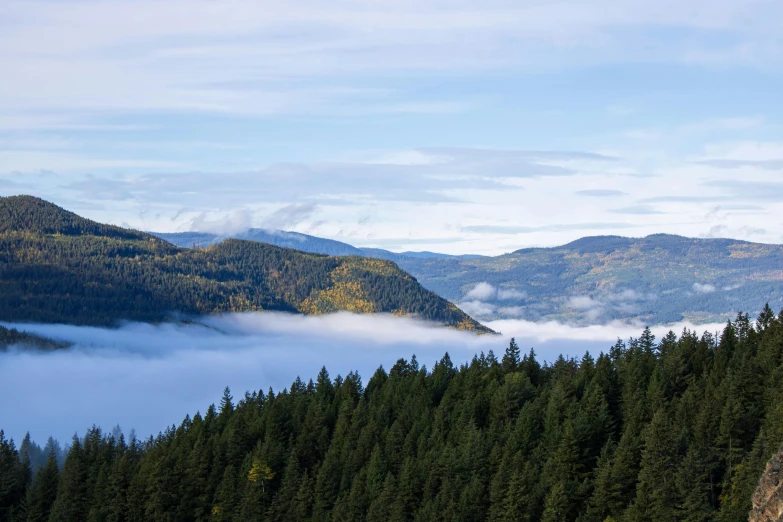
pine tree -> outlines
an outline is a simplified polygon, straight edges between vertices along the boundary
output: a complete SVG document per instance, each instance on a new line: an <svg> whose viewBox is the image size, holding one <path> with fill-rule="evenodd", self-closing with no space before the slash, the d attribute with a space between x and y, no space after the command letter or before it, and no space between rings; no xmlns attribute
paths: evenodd
<svg viewBox="0 0 783 522"><path fill-rule="evenodd" d="M231 521L238 511L239 495L237 471L233 466L230 465L225 468L223 475L223 479L217 489L213 502L212 513L213 519L220 522L225 521Z"/></svg>
<svg viewBox="0 0 783 522"><path fill-rule="evenodd" d="M88 477L88 466L81 441L74 435L64 466L60 475L56 499L51 510L50 519L65 522L82 522L86 519L90 505L88 497L87 481Z"/></svg>
<svg viewBox="0 0 783 522"><path fill-rule="evenodd" d="M59 479L59 472L55 453L51 451L46 464L36 475L34 482L29 494L27 520L29 522L46 522L56 498Z"/></svg>
<svg viewBox="0 0 783 522"><path fill-rule="evenodd" d="M13 440L5 440L4 431L0 430L0 520L13 520L15 513L20 505L25 494L24 472L21 467L19 459L19 453L16 448Z"/></svg>
<svg viewBox="0 0 783 522"><path fill-rule="evenodd" d="M658 410L653 417L651 424L645 429L644 440L636 499L631 507L634 520L656 522L674 521L678 518L677 508L680 504L679 493L676 480L677 476L677 442L673 427L669 418L664 410Z"/></svg>
<svg viewBox="0 0 783 522"><path fill-rule="evenodd" d="M513 460L513 471L511 471L510 478L504 499L502 503L502 516L497 520L514 520L522 522L536 520L534 496L531 485L535 483L535 479L532 467L529 462L523 462L521 454L517 453Z"/></svg>
<svg viewBox="0 0 783 522"><path fill-rule="evenodd" d="M503 368L506 373L512 372L518 369L520 362L520 350L514 338L512 338L508 346L502 359L502 364Z"/></svg>

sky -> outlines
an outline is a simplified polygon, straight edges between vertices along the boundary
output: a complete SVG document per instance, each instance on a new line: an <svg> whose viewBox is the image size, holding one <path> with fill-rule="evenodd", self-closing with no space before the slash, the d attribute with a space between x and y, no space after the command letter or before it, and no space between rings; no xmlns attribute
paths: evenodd
<svg viewBox="0 0 783 522"><path fill-rule="evenodd" d="M345 241L358 246L463 253L499 254L523 247L557 245L588 235L640 236L662 232L698 237L728 237L771 243L783 242L783 34L780 30L783 4L777 0L483 0L378 0L325 2L310 0L0 0L0 195L34 194L98 221L163 232L198 230L228 233L252 226L281 228Z"/></svg>
<svg viewBox="0 0 783 522"><path fill-rule="evenodd" d="M477 354L491 350L500 358L513 335L525 354L534 347L539 361L553 362L560 354L579 359L588 351L595 356L613 346L618 338L639 337L643 327L617 324L577 327L554 323L532 323L513 319L488 323L503 335L478 335L393 316L338 314L323 316L302 316L273 313L245 313L203 318L203 324L151 324L129 323L113 329L45 324L2 324L73 343L72 349L52 352L18 351L0 352L0 428L19 443L28 430L33 440L43 444L50 435L66 444L76 432L81 436L94 424L108 431L118 424L128 435L132 428L141 439L182 421L186 414L204 413L210 404L219 403L224 387L229 386L236 401L247 392L288 389L298 375L305 382L315 378L324 364L332 378L357 370L365 386L379 365L388 371L399 358L409 359L415 354L420 364L430 368L448 352L455 366L468 362ZM677 325L652 329L659 339L670 329L678 333L685 327L698 332L720 332L724 325Z"/></svg>

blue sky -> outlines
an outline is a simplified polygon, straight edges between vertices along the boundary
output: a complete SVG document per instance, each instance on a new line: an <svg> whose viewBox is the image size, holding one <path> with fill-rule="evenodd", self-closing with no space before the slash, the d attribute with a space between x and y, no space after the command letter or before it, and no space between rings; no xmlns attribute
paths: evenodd
<svg viewBox="0 0 783 522"><path fill-rule="evenodd" d="M57 0L0 0L0 195L31 192L94 219L157 231L215 230L223 232L270 224L365 246L464 253L500 253L527 246L560 244L585 235L669 232L700 237L727 237L779 243L783 236L783 104L783 36L779 30L783 4L772 0L590 1L353 1Z"/></svg>

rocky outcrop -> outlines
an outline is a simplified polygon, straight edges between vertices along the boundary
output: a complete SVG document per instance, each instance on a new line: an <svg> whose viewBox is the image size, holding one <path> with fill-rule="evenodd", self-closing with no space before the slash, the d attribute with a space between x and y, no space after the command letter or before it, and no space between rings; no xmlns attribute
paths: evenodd
<svg viewBox="0 0 783 522"><path fill-rule="evenodd" d="M757 488L752 498L752 509L749 516L749 522L783 522L783 474L781 470L783 466L783 447L780 452L771 459L767 465L766 469L760 480Z"/></svg>

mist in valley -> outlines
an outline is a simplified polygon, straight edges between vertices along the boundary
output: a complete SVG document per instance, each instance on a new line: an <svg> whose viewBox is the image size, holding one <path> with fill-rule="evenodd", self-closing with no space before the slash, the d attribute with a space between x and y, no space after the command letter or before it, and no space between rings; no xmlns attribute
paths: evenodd
<svg viewBox="0 0 783 522"><path fill-rule="evenodd" d="M242 313L202 318L198 322L161 324L127 323L115 329L45 324L2 324L35 334L72 343L71 349L50 352L13 349L0 354L0 429L19 442L28 430L33 440L43 445L50 435L66 444L74 434L82 435L93 423L110 432L118 424L127 435L132 429L140 439L155 434L220 400L224 387L229 386L236 401L248 391L282 391L299 376L305 382L315 377L324 365L332 378L357 370L365 384L381 364L387 370L399 359L416 355L420 364L430 367L447 352L456 366L471 360L474 355L491 350L500 358L513 335L524 352L534 347L539 361L553 361L560 355L581 358L587 351L595 355L608 349L620 338L638 337L644 326L616 323L583 327L505 319L487 324L502 335L480 335L448 329L411 319L382 315L371 316L342 313L324 316L305 316L275 313ZM671 329L679 334L685 326L700 333L721 331L722 325L701 325L677 324L652 328L658 338Z"/></svg>

